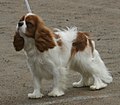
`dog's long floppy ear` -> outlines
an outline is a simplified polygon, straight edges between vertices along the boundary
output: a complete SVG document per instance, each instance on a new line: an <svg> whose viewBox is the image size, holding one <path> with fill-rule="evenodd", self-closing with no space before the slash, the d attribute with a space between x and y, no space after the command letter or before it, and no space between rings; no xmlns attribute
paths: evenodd
<svg viewBox="0 0 120 105"><path fill-rule="evenodd" d="M16 51L19 51L23 49L24 45L24 41L23 37L20 36L19 32L16 31L14 37L14 39L13 44Z"/></svg>
<svg viewBox="0 0 120 105"><path fill-rule="evenodd" d="M52 30L50 30L44 25L38 25L36 30L35 37L35 44L38 50L41 52L48 51L46 50L51 49L55 47L55 43L53 39L53 33L50 31Z"/></svg>

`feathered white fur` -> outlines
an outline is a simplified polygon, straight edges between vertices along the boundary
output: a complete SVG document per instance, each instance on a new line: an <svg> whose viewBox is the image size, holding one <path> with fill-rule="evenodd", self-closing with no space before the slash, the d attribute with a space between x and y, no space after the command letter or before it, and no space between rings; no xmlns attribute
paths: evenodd
<svg viewBox="0 0 120 105"><path fill-rule="evenodd" d="M24 47L25 53L27 57L28 62L28 66L33 76L34 84L34 92L29 94L28 95L29 98L39 98L43 96L43 95L40 90L41 88L41 82L43 78L45 79L49 79L53 78L53 90L47 95L52 96L59 96L64 95L64 91L66 83L66 76L69 69L75 70L81 74L81 78L79 82L72 83L74 87L90 86L91 89L100 89L106 87L108 83L112 82L112 77L109 72L101 58L98 52L95 48L95 44L93 40L92 43L94 47L93 52L92 54L91 49L88 42L87 45L87 46L84 51L76 53L74 57L69 61L70 55L71 57L71 52L72 44L73 40L77 37L77 32L78 32L76 27L68 28L66 29L68 30L61 30L57 29L56 34L59 34L63 43L63 47L62 49L58 46L54 47L54 48L44 52L44 53L41 52L36 48L34 39L33 38L29 38L24 34L23 29L24 31L26 27L26 23L24 21L24 25L18 28L17 26L17 30L19 30L20 36L24 38L25 42Z"/></svg>
<svg viewBox="0 0 120 105"><path fill-rule="evenodd" d="M74 82L73 85L75 87L90 86L91 89L96 90L94 89L99 89L103 88L107 86L107 84L112 82L112 77L105 65L100 56L98 52L95 48L95 43L96 42L92 41L93 46L94 50L93 48L93 52L92 54L91 49L88 42L88 45L84 51L82 52L78 52L71 61L70 61L68 66L70 70L71 69L74 70L80 73L81 74L81 78L79 82ZM71 42L76 38L77 28L75 27L71 28L67 28L69 29L67 30L62 31L58 30L57 34L61 35L62 39L67 47L69 52L71 49L71 45L72 47Z"/></svg>

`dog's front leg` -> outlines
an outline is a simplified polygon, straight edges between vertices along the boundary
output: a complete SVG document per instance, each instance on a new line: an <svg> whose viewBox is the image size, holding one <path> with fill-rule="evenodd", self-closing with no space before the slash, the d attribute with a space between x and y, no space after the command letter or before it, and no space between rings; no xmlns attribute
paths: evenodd
<svg viewBox="0 0 120 105"><path fill-rule="evenodd" d="M53 85L54 85L53 90L47 95L49 96L53 96L53 97L57 96L61 96L64 95L64 91L66 87L65 84L66 86L66 82L67 78L66 80L67 71L66 73L66 68L61 67L59 68L55 70L54 69L53 82L54 80Z"/></svg>
<svg viewBox="0 0 120 105"><path fill-rule="evenodd" d="M30 98L42 98L43 96L43 94L41 94L40 89L41 89L40 82L41 82L38 78L34 77L33 78L34 85L34 89L33 93L29 93L28 96Z"/></svg>
<svg viewBox="0 0 120 105"><path fill-rule="evenodd" d="M49 94L48 92L48 96L52 96L55 97L58 96L56 97L64 95L64 92L61 88L58 83L59 83L59 82L58 78L54 77L54 81L53 79L54 83L54 85L53 89Z"/></svg>
<svg viewBox="0 0 120 105"><path fill-rule="evenodd" d="M34 64L34 62L30 62L33 60L28 60L28 66L33 77L34 89L33 93L29 93L28 96L28 98L42 98L43 94L41 94L41 80L38 76L36 68Z"/></svg>

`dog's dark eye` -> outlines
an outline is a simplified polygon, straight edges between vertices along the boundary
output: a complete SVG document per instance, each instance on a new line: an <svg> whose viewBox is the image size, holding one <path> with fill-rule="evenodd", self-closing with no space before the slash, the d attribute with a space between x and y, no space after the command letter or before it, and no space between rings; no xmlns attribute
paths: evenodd
<svg viewBox="0 0 120 105"><path fill-rule="evenodd" d="M33 24L30 22L26 22L27 27L29 28L33 27Z"/></svg>

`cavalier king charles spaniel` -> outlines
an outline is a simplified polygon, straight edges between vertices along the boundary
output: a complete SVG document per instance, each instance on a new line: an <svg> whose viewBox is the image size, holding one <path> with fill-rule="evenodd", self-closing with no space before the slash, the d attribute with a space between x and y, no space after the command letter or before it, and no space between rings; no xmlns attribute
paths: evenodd
<svg viewBox="0 0 120 105"><path fill-rule="evenodd" d="M91 40L88 34L84 32L79 32L76 27L68 28L65 30L61 30L57 29L54 33L50 28L48 28L40 17L35 14L31 13L28 13L20 19L17 25L13 43L14 46L16 51L20 51L20 50L24 49L26 57L28 62L28 66L33 77L34 85L34 89L33 93L29 93L28 96L30 98L40 98L44 95L41 92L41 83L43 79L53 79L53 87L52 91L47 95L52 96L60 96L64 95L64 91L66 87L66 85L67 75L70 69L79 72L81 75L79 82L75 82L73 83L73 87L79 87L88 86L93 90L104 88L110 83L112 82L112 77L101 58L98 52L95 48L95 44L93 40Z"/></svg>

